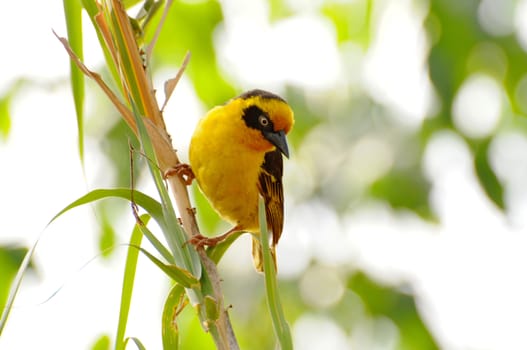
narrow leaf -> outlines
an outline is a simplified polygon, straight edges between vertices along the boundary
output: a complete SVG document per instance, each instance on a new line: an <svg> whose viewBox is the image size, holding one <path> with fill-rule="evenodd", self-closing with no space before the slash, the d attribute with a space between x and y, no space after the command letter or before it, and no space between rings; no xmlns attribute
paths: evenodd
<svg viewBox="0 0 527 350"><path fill-rule="evenodd" d="M125 346L126 348L126 344L130 341L133 341L139 350L146 350L146 348L138 338L134 337L128 337L130 338L126 338L125 342Z"/></svg>
<svg viewBox="0 0 527 350"><path fill-rule="evenodd" d="M130 201L133 201L148 212L158 223L162 227L165 225L161 204L151 197L137 190L133 190L125 188L117 188L115 189L99 189L91 191L68 205L52 218L48 224L49 225L59 217L68 211L79 206L93 202L101 199L113 197L126 199Z"/></svg>
<svg viewBox="0 0 527 350"><path fill-rule="evenodd" d="M195 288L199 287L199 282L197 278L192 275L189 271L179 267L173 264L165 264L143 248L138 246L133 246L140 251L146 256L157 266L164 272L172 279L186 288Z"/></svg>
<svg viewBox="0 0 527 350"><path fill-rule="evenodd" d="M103 28L107 28L107 26L103 26L98 22L99 16L101 10L100 5L96 0L80 0L89 17L96 31L100 45L103 50L107 66L115 82L118 82L119 75L117 71L116 64L113 54L110 50L111 44L107 42L106 37L103 33Z"/></svg>
<svg viewBox="0 0 527 350"><path fill-rule="evenodd" d="M177 314L182 311L182 300L184 296L184 289L180 284L175 284L171 289L166 299L163 310L162 319L162 334L163 350L179 350L179 330L176 321Z"/></svg>
<svg viewBox="0 0 527 350"><path fill-rule="evenodd" d="M135 17L135 19L140 26L141 35L143 35L151 21L155 16L160 8L165 4L165 0L146 0L141 8ZM168 4L172 0L168 0L165 6L165 11L167 11L169 6ZM125 3L125 7L128 8L126 5Z"/></svg>
<svg viewBox="0 0 527 350"><path fill-rule="evenodd" d="M6 139L9 134L11 128L11 124L10 107L11 94L8 94L0 98L0 136Z"/></svg>
<svg viewBox="0 0 527 350"><path fill-rule="evenodd" d="M0 318L0 337L6 324L16 296L20 287L21 283L26 271L28 268L37 245L42 235L41 233L34 243L30 250L26 253L22 262L18 270L15 278L12 283L11 288Z"/></svg>
<svg viewBox="0 0 527 350"><path fill-rule="evenodd" d="M265 210L265 206L263 198L259 197L259 218L261 238L261 242L263 254L264 272L267 300L274 329L280 344L281 350L293 350L292 339L289 327L284 315L279 296L276 278L276 270L272 259L270 250L267 224Z"/></svg>
<svg viewBox="0 0 527 350"><path fill-rule="evenodd" d="M63 0L63 4L68 35L69 44L72 50L81 61L83 58L83 51L82 18L82 8L79 0ZM84 104L85 91L84 76L82 72L73 60L72 58L70 61L70 73L71 85L76 113L77 118L78 138L78 142L79 154L82 162L84 159L84 130L83 126Z"/></svg>
<svg viewBox="0 0 527 350"><path fill-rule="evenodd" d="M132 201L147 211L153 219L154 218L163 231L166 226L161 205L161 204L151 197L139 191L122 188L116 189L102 189L94 190L81 197L67 206L51 219L48 225L66 212L76 207L96 201L101 199L114 197L115 198L123 198ZM142 227L143 233L156 249L166 260L173 262L173 256L168 250L155 236L152 232L144 227Z"/></svg>
<svg viewBox="0 0 527 350"><path fill-rule="evenodd" d="M244 232L238 232L229 236L228 238L216 245L207 249L207 254L210 259L216 264L218 264L226 251L243 233Z"/></svg>
<svg viewBox="0 0 527 350"><path fill-rule="evenodd" d="M137 4L143 0L123 0L123 5L124 3L125 8L128 8L127 9Z"/></svg>
<svg viewBox="0 0 527 350"><path fill-rule="evenodd" d="M109 336L107 335L102 335L97 339L93 345L92 344L91 350L107 350L111 349L111 341Z"/></svg>
<svg viewBox="0 0 527 350"><path fill-rule="evenodd" d="M140 228L143 224L147 224L150 218L151 217L145 214L140 217L141 223L136 224L131 235L126 261L121 294L121 301L115 346L116 350L123 350L125 345L124 340L133 290L139 251L133 247L140 247L143 235Z"/></svg>
<svg viewBox="0 0 527 350"><path fill-rule="evenodd" d="M152 120L155 125L164 128L164 122L161 116L153 91L146 74L142 59L140 55L135 36L128 16L122 4L116 0L111 0L111 18L112 34L120 60L120 68L123 73L122 76L134 103L141 115Z"/></svg>
<svg viewBox="0 0 527 350"><path fill-rule="evenodd" d="M475 152L474 164L478 180L487 195L501 210L505 209L504 192L503 187L493 170L489 162L488 151L490 141L485 141Z"/></svg>
<svg viewBox="0 0 527 350"><path fill-rule="evenodd" d="M219 316L219 309L218 304L215 298L214 299L211 295L207 295L204 299L205 310L207 317L208 320L214 321L218 320Z"/></svg>
<svg viewBox="0 0 527 350"><path fill-rule="evenodd" d="M140 228L143 234L156 249L163 257L165 259L171 263L175 263L174 258L171 253L157 238L147 227L144 223L140 227Z"/></svg>

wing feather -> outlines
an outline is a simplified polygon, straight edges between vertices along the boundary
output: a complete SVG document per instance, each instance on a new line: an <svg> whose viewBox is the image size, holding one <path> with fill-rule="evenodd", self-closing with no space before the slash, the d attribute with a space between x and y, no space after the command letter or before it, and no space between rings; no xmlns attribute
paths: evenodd
<svg viewBox="0 0 527 350"><path fill-rule="evenodd" d="M281 235L283 227L284 216L282 174L283 176L283 160L281 152L277 149L266 153L260 170L258 187L260 193L264 199L266 212L266 218L267 224L272 233L272 243L273 247L277 245Z"/></svg>

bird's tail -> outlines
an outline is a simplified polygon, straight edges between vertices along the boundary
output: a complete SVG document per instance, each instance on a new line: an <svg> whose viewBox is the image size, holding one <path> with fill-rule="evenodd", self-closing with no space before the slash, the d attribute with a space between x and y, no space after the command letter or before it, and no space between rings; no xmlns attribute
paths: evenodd
<svg viewBox="0 0 527 350"><path fill-rule="evenodd" d="M253 261L255 269L259 272L263 272L263 254L262 247L260 242L257 238L253 237L252 238L252 249ZM277 269L276 256L275 246L271 244L271 254L275 269L276 271Z"/></svg>

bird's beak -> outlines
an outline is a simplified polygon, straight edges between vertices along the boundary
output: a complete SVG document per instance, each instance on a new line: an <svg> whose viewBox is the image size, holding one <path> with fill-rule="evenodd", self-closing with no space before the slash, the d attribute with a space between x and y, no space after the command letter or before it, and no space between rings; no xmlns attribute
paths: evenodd
<svg viewBox="0 0 527 350"><path fill-rule="evenodd" d="M282 154L284 154L288 159L289 157L289 153L288 146L285 133L284 130L282 130L275 132L273 131L264 133L265 138L280 150Z"/></svg>

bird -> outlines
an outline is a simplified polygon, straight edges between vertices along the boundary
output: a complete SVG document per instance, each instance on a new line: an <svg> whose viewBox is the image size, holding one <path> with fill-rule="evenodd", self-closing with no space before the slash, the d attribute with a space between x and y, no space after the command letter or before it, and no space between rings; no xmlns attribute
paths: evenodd
<svg viewBox="0 0 527 350"><path fill-rule="evenodd" d="M234 226L225 233L216 237L194 236L190 241L199 246L214 246L234 234L244 232L252 234L252 253L255 270L263 272L263 261L258 214L258 206L259 196L263 197L265 205L266 221L271 237L271 255L276 269L276 247L282 234L284 218L283 175L283 156L289 158L289 149L286 136L294 126L294 114L292 109L283 98L273 93L258 88L243 93L224 104L213 108L199 121L191 139L189 150L189 164L183 167L188 180L197 179L198 187L219 215Z"/></svg>

